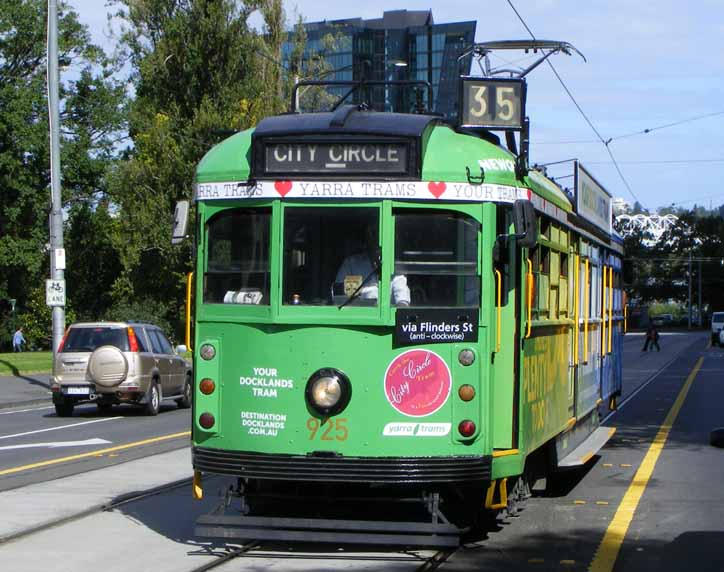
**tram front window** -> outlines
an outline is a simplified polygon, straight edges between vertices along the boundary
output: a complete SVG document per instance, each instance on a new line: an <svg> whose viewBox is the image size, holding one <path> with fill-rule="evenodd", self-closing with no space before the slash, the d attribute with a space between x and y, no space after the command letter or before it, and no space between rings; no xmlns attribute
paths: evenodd
<svg viewBox="0 0 724 572"><path fill-rule="evenodd" d="M288 305L339 305L347 301L350 305L376 306L378 302L378 291L380 254L379 239L379 209L366 207L352 208L333 208L294 207L285 209L284 234L283 304Z"/></svg>
<svg viewBox="0 0 724 572"><path fill-rule="evenodd" d="M269 305L270 299L269 248L271 209L234 209L221 212L213 217L207 225L207 258L203 298L205 303Z"/></svg>
<svg viewBox="0 0 724 572"><path fill-rule="evenodd" d="M405 275L410 291L411 305L418 307L480 307L480 280L477 263L480 223L465 214L449 211L399 209L394 212L395 224L395 275Z"/></svg>

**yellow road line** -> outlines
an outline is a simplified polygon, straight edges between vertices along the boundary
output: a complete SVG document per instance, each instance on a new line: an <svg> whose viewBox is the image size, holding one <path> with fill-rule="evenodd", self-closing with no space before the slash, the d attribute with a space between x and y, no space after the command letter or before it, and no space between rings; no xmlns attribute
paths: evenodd
<svg viewBox="0 0 724 572"><path fill-rule="evenodd" d="M626 534L641 498L652 475L656 464L668 438L670 432L684 402L690 388L704 360L703 356L698 360L678 395L676 400L656 435L620 504L588 569L589 572L612 572Z"/></svg>
<svg viewBox="0 0 724 572"><path fill-rule="evenodd" d="M129 443L108 448L61 458L44 461L3 470L0 470L0 476L3 476L20 472L37 468L49 466L86 458L100 456L104 454L131 448L178 438L191 436L189 430L184 432L176 433L135 442Z"/></svg>

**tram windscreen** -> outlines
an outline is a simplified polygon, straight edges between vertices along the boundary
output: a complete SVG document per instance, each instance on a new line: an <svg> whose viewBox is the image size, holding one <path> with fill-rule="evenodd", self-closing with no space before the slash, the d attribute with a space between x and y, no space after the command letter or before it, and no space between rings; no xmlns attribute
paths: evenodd
<svg viewBox="0 0 724 572"><path fill-rule="evenodd" d="M234 209L222 212L211 218L207 226L207 259L204 277L204 303L269 305L270 301L269 249L271 209Z"/></svg>
<svg viewBox="0 0 724 572"><path fill-rule="evenodd" d="M378 300L379 226L379 209L367 207L337 208L316 207L289 207L284 210L284 242L283 305L339 305L347 302L351 305L377 306Z"/></svg>
<svg viewBox="0 0 724 572"><path fill-rule="evenodd" d="M395 226L395 275L405 275L410 290L411 306L422 307L480 307L480 278L478 268L478 239L480 232L480 223L467 215L451 211L398 209L394 212Z"/></svg>

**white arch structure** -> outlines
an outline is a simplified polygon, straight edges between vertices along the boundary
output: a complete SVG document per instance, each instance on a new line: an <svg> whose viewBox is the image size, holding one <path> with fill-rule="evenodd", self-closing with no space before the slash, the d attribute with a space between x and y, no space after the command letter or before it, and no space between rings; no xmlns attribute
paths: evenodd
<svg viewBox="0 0 724 572"><path fill-rule="evenodd" d="M622 223L621 230L621 234L625 236L636 231L643 231L651 233L656 241L660 239L664 232L676 224L679 219L674 214L658 215L653 215L637 214L633 215L625 214L620 214L615 217L618 222Z"/></svg>

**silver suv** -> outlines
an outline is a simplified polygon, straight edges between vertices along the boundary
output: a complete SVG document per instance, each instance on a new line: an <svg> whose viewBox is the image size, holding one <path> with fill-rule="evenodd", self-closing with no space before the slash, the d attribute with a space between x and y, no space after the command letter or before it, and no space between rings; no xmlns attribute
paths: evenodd
<svg viewBox="0 0 724 572"><path fill-rule="evenodd" d="M108 411L114 404L129 403L143 406L148 415L157 415L162 400L175 400L180 408L190 408L192 396L192 376L191 365L178 354L187 351L184 345L174 349L160 328L150 323L134 322L95 322L73 324L66 331L54 361L51 382L53 401L58 417L71 416L76 403L95 402L101 411Z"/></svg>

